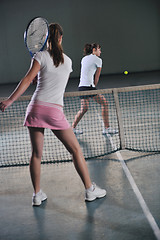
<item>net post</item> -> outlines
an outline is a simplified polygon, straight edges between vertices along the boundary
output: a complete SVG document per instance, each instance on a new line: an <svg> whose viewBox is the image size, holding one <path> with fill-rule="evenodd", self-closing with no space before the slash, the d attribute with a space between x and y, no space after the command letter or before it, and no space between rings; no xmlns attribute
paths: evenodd
<svg viewBox="0 0 160 240"><path fill-rule="evenodd" d="M112 90L113 94L115 103L116 109L117 118L119 130L120 142L120 149L123 149L121 150L125 149L125 143L124 130L123 125L122 116L120 108L119 100L118 95L118 90L116 89L114 89Z"/></svg>

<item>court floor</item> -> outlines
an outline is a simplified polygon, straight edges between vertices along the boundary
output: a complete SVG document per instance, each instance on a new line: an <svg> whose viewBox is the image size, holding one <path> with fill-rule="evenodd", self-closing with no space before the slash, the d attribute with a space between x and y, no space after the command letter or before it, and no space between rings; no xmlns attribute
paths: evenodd
<svg viewBox="0 0 160 240"><path fill-rule="evenodd" d="M75 170L72 162L67 163L42 165L41 186L48 196L48 200L39 207L31 207L32 188L28 168L28 166L20 167L0 168L0 211L1 212L0 223L1 228L0 235L0 240L18 240L25 239L36 240L43 239L48 240L52 239L57 240L61 239L70 240L98 240L102 239L109 240L143 240L152 240L157 239L151 226L146 217L117 157L116 153L104 157L106 158L88 160L87 163L92 180L107 190L107 197L91 202L84 202L84 189L80 179ZM160 154L140 154L124 150L126 151L121 151L121 155L124 159L149 209L158 226L160 227L160 190L159 186L160 178Z"/></svg>
<svg viewBox="0 0 160 240"><path fill-rule="evenodd" d="M160 228L160 189L159 185L160 179L160 154L141 153L124 150L117 153L114 153L101 158L93 159L87 161L88 166L91 177L94 182L107 190L107 197L89 203L84 201L84 188L78 175L75 170L72 162L56 164L48 164L42 165L41 185L42 189L48 195L48 200L39 207L31 207L32 187L28 166L16 167L0 168L0 240L42 240L57 240L61 239L68 240L98 240L102 239L109 240L153 240L160 239L154 232ZM135 85L142 85L154 83L159 83L160 72L147 73L131 74L127 77L122 75L102 77L99 88L121 87ZM0 85L0 96L3 97L8 95L14 88L16 84L6 85ZM67 91L76 91L78 80L71 79L70 83L67 87ZM128 176L124 170L121 159L123 159L131 175ZM34 87L33 86L28 90L27 94L32 93ZM137 194L137 188L140 194ZM145 213L144 209L148 210Z"/></svg>

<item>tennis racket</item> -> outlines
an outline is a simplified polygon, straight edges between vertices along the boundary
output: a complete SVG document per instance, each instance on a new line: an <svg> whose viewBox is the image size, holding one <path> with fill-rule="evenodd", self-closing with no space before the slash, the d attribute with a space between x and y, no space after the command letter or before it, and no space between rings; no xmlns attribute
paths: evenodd
<svg viewBox="0 0 160 240"><path fill-rule="evenodd" d="M24 34L24 41L26 46L32 57L35 53L43 50L47 41L48 36L49 32L49 29L47 20L41 17L36 17L32 19L28 24Z"/></svg>

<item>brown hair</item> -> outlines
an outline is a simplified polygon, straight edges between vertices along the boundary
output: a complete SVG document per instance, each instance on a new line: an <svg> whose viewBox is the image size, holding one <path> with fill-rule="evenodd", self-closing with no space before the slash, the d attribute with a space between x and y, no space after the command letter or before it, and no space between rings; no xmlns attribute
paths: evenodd
<svg viewBox="0 0 160 240"><path fill-rule="evenodd" d="M88 55L92 53L94 48L97 49L97 48L101 48L102 47L98 44L96 43L88 44L89 43L85 44L84 51L84 55Z"/></svg>
<svg viewBox="0 0 160 240"><path fill-rule="evenodd" d="M48 43L48 51L50 55L53 59L54 64L57 68L58 67L60 63L64 63L63 50L62 45L59 43L59 39L62 35L63 37L63 30L62 28L59 24L55 23L51 23L49 26L49 30Z"/></svg>

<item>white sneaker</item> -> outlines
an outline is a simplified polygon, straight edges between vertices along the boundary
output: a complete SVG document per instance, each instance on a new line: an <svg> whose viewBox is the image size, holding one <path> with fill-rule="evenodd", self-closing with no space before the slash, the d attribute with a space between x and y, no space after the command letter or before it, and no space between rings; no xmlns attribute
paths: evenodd
<svg viewBox="0 0 160 240"><path fill-rule="evenodd" d="M83 134L83 131L82 130L78 130L74 128L73 127L73 131L75 135L79 135Z"/></svg>
<svg viewBox="0 0 160 240"><path fill-rule="evenodd" d="M113 127L107 127L109 128L104 128L102 134L105 135L109 134L113 135L114 134L118 134L119 131L115 129L111 128Z"/></svg>
<svg viewBox="0 0 160 240"><path fill-rule="evenodd" d="M106 196L106 190L102 189L95 185L97 184L93 183L92 182L93 190L87 189L86 188L85 195L85 200L88 201L92 201L96 199L97 198L101 198Z"/></svg>
<svg viewBox="0 0 160 240"><path fill-rule="evenodd" d="M37 206L41 205L42 201L45 201L47 199L47 195L43 192L42 191L41 189L37 194L33 193L32 202L32 206Z"/></svg>

